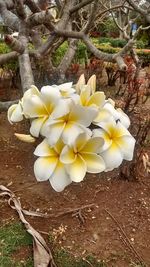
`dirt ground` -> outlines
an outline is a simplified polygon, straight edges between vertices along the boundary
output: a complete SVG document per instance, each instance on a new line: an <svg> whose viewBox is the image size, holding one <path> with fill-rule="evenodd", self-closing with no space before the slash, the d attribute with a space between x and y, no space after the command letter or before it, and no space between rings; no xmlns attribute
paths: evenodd
<svg viewBox="0 0 150 267"><path fill-rule="evenodd" d="M136 262L143 261L150 267L150 177L141 178L138 182L128 181L120 179L118 171L106 173L98 175L88 175L82 183L78 184L72 184L65 189L62 193L56 193L51 187L48 182L38 183L36 182L33 171L33 164L36 158L33 154L36 144L25 144L15 138L14 132L24 133L28 131L28 125L20 124L11 126L8 122L6 113L0 113L0 184L7 186L19 197L23 207L32 210L36 210L47 213L50 217L46 219L44 218L28 217L28 219L35 229L47 233L51 232L55 234L56 242L74 255L84 257L89 254L95 255L97 259L104 259L109 266L122 267L130 266L130 262ZM13 220L19 220L15 212L8 205L4 199L0 199L0 226ZM66 213L67 209L74 209L82 207L78 214L73 213ZM94 206L82 209L83 205L89 205L93 202ZM62 235L59 230L61 226L64 231ZM47 239L47 235L42 234Z"/></svg>

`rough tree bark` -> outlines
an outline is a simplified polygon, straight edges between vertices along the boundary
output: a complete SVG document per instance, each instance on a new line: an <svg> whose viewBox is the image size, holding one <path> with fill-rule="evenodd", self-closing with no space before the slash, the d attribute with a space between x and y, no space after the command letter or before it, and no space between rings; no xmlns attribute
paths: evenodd
<svg viewBox="0 0 150 267"><path fill-rule="evenodd" d="M10 46L13 51L7 54L0 55L0 64L3 64L12 59L18 59L23 93L34 83L34 77L31 64L31 56L33 59L34 63L43 64L46 72L48 73L50 81L55 76L59 81L64 79L66 71L71 63L74 57L77 48L78 40L82 40L87 47L96 57L105 61L117 63L121 70L126 70L126 65L123 58L125 54L130 53L135 56L135 52L133 48L136 36L131 39L127 35L126 28L120 26L120 29L128 41L126 46L119 52L115 54L110 54L104 53L97 49L90 38L89 34L94 24L99 18L103 18L113 11L118 11L125 7L127 10L135 10L139 14L145 17L148 22L150 22L150 9L145 10L134 1L132 0L110 1L82 0L83 1L75 0L68 0L64 1L58 0L56 2L57 15L55 16L54 8L50 8L48 5L44 6L39 5L33 0L0 0L0 13L3 20L4 24L14 31L19 32L18 40L6 35L5 42ZM68 49L59 65L58 66L54 66L51 59L54 52L65 40L68 40L69 45ZM81 24L81 29L76 27L79 15L80 9L84 9L87 14L87 19L86 23ZM42 39L42 34L41 26L46 34L47 39L44 43ZM30 42L33 47L32 51L28 49ZM84 21L81 17L81 22ZM87 6L91 8L86 9ZM5 105L8 107L9 103Z"/></svg>

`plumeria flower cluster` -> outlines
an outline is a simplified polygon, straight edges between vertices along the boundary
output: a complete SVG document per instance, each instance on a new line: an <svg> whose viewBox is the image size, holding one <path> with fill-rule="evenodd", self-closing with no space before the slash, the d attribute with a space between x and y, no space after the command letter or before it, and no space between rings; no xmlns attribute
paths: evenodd
<svg viewBox="0 0 150 267"><path fill-rule="evenodd" d="M59 192L72 182L81 182L88 173L98 173L110 171L120 166L123 160L132 160L135 144L135 140L128 130L130 123L128 116L120 109L116 109L113 99L106 99L104 92L96 91L96 76L93 74L86 84L84 75L81 75L75 87L71 82L58 85L46 86L42 87L40 91L34 86L25 92L19 103L11 106L8 111L8 119L10 123L21 122L24 118L30 120L31 125L30 130L30 135L16 134L19 139L26 142L34 142L39 136L43 136L43 140L35 149L34 154L37 158L34 165L34 170L35 176L38 181L44 181L48 180L53 188Z"/></svg>

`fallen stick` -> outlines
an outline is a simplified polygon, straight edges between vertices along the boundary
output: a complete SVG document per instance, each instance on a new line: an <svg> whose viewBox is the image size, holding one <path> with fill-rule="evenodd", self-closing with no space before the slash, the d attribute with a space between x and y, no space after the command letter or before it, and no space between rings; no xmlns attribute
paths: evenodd
<svg viewBox="0 0 150 267"><path fill-rule="evenodd" d="M91 203L91 204L84 205L76 208L71 208L73 209L69 208L62 212L57 213L59 214L54 215L50 215L50 217L54 217L55 218L67 215L68 214L74 213L82 210L88 208L95 206L97 205L95 203Z"/></svg>
<svg viewBox="0 0 150 267"><path fill-rule="evenodd" d="M141 256L136 250L131 243L127 235L119 223L113 215L106 209L104 209L105 211L111 218L115 223L119 229L121 234L122 234L122 237L124 242L135 256L136 256L140 263L140 264L144 264L145 267L147 267L147 266L144 261L144 260Z"/></svg>
<svg viewBox="0 0 150 267"><path fill-rule="evenodd" d="M11 208L16 210L22 223L23 223L27 231L33 238L33 249L34 263L34 267L57 267L57 266L54 261L50 248L47 245L45 241L41 235L31 226L29 222L25 219L24 214L28 215L35 216L45 217L45 215L37 212L32 212L24 210L21 207L21 203L20 201L13 192L4 186L2 185L0 185L0 191L2 191L0 194L1 198L3 196L9 196L8 203ZM13 203L14 205L10 204Z"/></svg>

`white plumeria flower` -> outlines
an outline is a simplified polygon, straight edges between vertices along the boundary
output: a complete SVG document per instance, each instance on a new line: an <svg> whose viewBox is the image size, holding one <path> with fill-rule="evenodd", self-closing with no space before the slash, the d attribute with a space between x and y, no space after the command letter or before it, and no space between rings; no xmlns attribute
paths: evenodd
<svg viewBox="0 0 150 267"><path fill-rule="evenodd" d="M94 94L96 90L96 75L92 75L89 79L87 83L87 84L91 89L91 94Z"/></svg>
<svg viewBox="0 0 150 267"><path fill-rule="evenodd" d="M75 93L75 90L72 85L73 85L72 82L68 82L70 83L65 83L57 86L57 87L60 92L62 96L62 97L67 98L71 96Z"/></svg>
<svg viewBox="0 0 150 267"><path fill-rule="evenodd" d="M124 159L130 161L132 160L133 156L134 148L135 144L135 140L134 138L129 132L119 121L117 123L114 119L107 122L103 122L101 123L101 127L102 128L93 130L93 135L94 137L98 137L98 136L104 139L104 144L102 148L101 148L99 152L102 157L104 159L106 166L106 170L104 171L110 171L114 169L115 168L119 167L123 160Z"/></svg>
<svg viewBox="0 0 150 267"><path fill-rule="evenodd" d="M105 96L104 92L100 92L100 91L95 92L96 90L96 76L94 75L91 76L86 85L85 83L85 79L84 74L82 74L79 79L78 83L76 85L76 89L79 93L80 95L80 99L79 97L80 102L79 103L83 106L89 107L93 107L97 108L98 112L98 114L94 120L93 123L95 124L99 123L99 122L110 118L110 112L109 112L105 109L103 109L103 107L106 101L105 100L106 97Z"/></svg>
<svg viewBox="0 0 150 267"><path fill-rule="evenodd" d="M130 125L130 120L128 116L127 117L127 113L126 115L123 110L121 108L117 108L116 110L118 113L118 119L115 120L119 120L121 123L122 124L128 129Z"/></svg>
<svg viewBox="0 0 150 267"><path fill-rule="evenodd" d="M80 94L80 101L81 105L91 107L89 106L94 106L98 108L98 109L103 107L103 106L105 102L105 94L102 92L93 92L95 93L91 94L91 88L87 85L85 85L82 89L81 93Z"/></svg>
<svg viewBox="0 0 150 267"><path fill-rule="evenodd" d="M44 181L49 180L50 183L54 190L58 192L62 191L65 187L71 183L71 178L70 180L69 176L66 171L65 166L60 160L60 154L64 145L59 139L59 141L53 148L49 145L47 139L44 139L43 142L38 145L34 152L35 155L39 157L35 162L34 167L34 172L37 180L40 181Z"/></svg>
<svg viewBox="0 0 150 267"><path fill-rule="evenodd" d="M64 98L68 98L72 96L75 92L75 90L72 85L74 84L71 82L67 82L69 83L64 83L60 85L44 86L45 87L46 87L50 90L55 90L59 92L60 92L61 96Z"/></svg>
<svg viewBox="0 0 150 267"><path fill-rule="evenodd" d="M49 87L46 86L41 88L41 92L39 92L37 88L33 87L26 92L23 97L23 112L26 117L32 120L31 124L30 133L34 136L38 138L39 134L43 134L42 132L45 125L47 121L55 109L58 104L59 100L61 99L61 95L59 91L54 90L50 90Z"/></svg>
<svg viewBox="0 0 150 267"><path fill-rule="evenodd" d="M76 85L75 84L75 88L78 95L79 93L79 96L83 87L86 83L85 81L85 77L83 73L79 78L79 79Z"/></svg>
<svg viewBox="0 0 150 267"><path fill-rule="evenodd" d="M8 120L11 124L15 122L19 122L23 120L23 114L22 103L20 100L18 104L13 104L13 105L9 107L7 115L8 119Z"/></svg>
<svg viewBox="0 0 150 267"><path fill-rule="evenodd" d="M76 85L75 86L76 92L80 95L82 91L86 85L85 77L83 73L79 78L79 79ZM87 83L87 85L90 89L90 93L91 95L95 93L96 89L96 75L92 75L89 79Z"/></svg>
<svg viewBox="0 0 150 267"><path fill-rule="evenodd" d="M115 108L109 101L105 101L107 102L105 103L103 108L108 111L110 112L110 113L116 121L118 120L128 129L130 125L130 121L129 117L125 114L121 108L115 109Z"/></svg>
<svg viewBox="0 0 150 267"><path fill-rule="evenodd" d="M93 173L99 173L105 170L105 165L104 161L101 156L97 155L97 153L102 145L103 145L103 139L99 137L92 137L94 138L89 137L86 133L83 133L78 135L73 144L69 146L67 145L64 147L61 153L60 157L60 161L67 165L66 166L67 171L70 176L71 180L75 182L79 182L83 180L86 174L86 172Z"/></svg>
<svg viewBox="0 0 150 267"><path fill-rule="evenodd" d="M94 106L98 108L98 109L102 107L104 105L105 101L105 96L104 92L95 92L96 90L96 76L94 75L91 76L86 85L85 83L85 79L84 74L82 74L79 79L79 80L76 85L76 89L78 92L80 96L80 104L84 106Z"/></svg>
<svg viewBox="0 0 150 267"><path fill-rule="evenodd" d="M83 132L87 132L91 135L91 131L87 128L86 127L90 126L91 123L96 116L97 114L97 110L93 108L87 108L75 103L71 100L63 100L65 101L61 101L61 103L54 112L52 116L47 123L47 131L45 134L49 141L50 145L54 145L60 139L58 138L62 138L63 142L68 144L69 143L73 141L78 135L79 134Z"/></svg>

